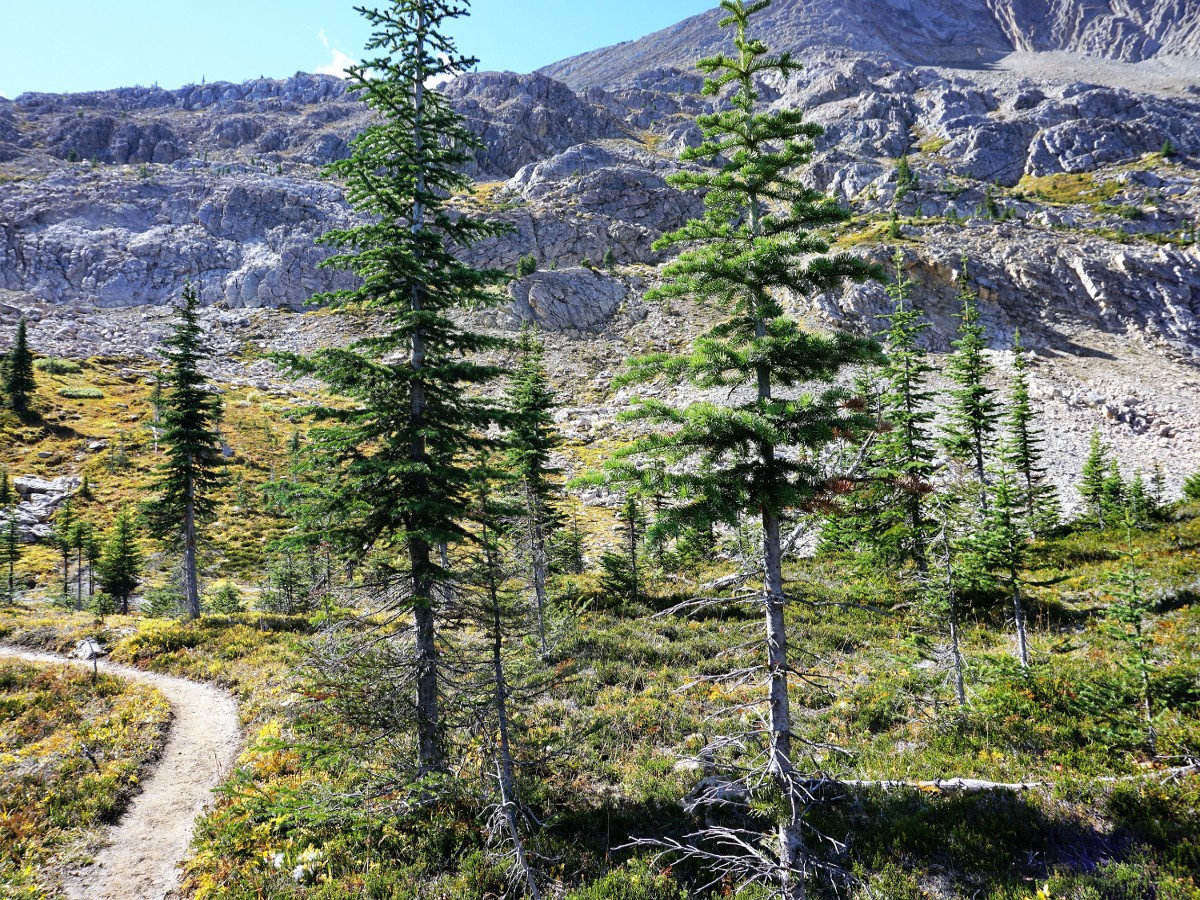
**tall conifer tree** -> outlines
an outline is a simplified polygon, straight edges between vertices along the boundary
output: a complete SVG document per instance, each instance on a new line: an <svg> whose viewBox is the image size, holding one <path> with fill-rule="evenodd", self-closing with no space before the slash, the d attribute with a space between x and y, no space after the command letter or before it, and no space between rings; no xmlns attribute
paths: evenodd
<svg viewBox="0 0 1200 900"><path fill-rule="evenodd" d="M557 481L561 473L553 466L551 456L562 443L553 422L554 392L550 387L544 365L544 348L532 326L526 326L521 334L518 363L508 391L508 402L513 415L508 437L508 460L522 497L523 543L530 563L541 651L544 657L547 652L545 617L548 571L547 535L562 525L562 517L558 508L559 492Z"/></svg>
<svg viewBox="0 0 1200 900"><path fill-rule="evenodd" d="M926 503L931 487L934 454L931 427L934 415L927 380L933 369L918 341L929 324L911 302L912 280L906 277L902 269L903 257L898 252L895 259L895 281L888 287L894 306L888 317L887 360L881 371L880 415L885 424L874 454L871 476L885 487L881 510L883 520L874 541L886 543L892 557L913 562L922 573L927 570L927 554L931 525Z"/></svg>
<svg viewBox="0 0 1200 900"><path fill-rule="evenodd" d="M987 506L987 456L1000 414L994 390L985 382L993 367L984 354L987 348L986 331L981 322L977 295L970 285L965 258L959 280L961 309L958 336L945 373L955 386L951 391L951 402L941 441L951 458L966 465L979 485L979 500L985 511Z"/></svg>
<svg viewBox="0 0 1200 900"><path fill-rule="evenodd" d="M1011 383L1008 408L1005 416L1006 434L1001 447L1001 458L1005 466L1012 470L1018 480L1018 489L1026 520L1034 535L1052 531L1058 524L1059 510L1056 489L1046 480L1046 471L1042 463L1044 441L1038 428L1030 394L1028 371L1029 365L1018 330L1013 339L1014 371Z"/></svg>
<svg viewBox="0 0 1200 900"><path fill-rule="evenodd" d="M797 393L798 386L832 380L845 366L877 359L878 345L843 334L828 337L806 332L785 313L781 300L787 292L803 296L835 289L849 279L862 281L878 272L860 259L846 253L831 254L827 231L849 215L828 197L801 184L795 169L810 160L821 127L805 121L802 110L759 111L758 79L770 73L785 79L801 67L789 54L771 55L763 42L750 34L750 18L770 5L768 0L722 0L722 27L733 30L733 50L698 62L707 77L704 93L712 98L728 94L728 106L697 118L706 140L681 158L708 163L715 168L687 170L673 177L675 187L705 192L706 215L657 241L656 248L687 247L665 270L666 284L651 295L660 299L691 297L730 312L730 316L698 339L690 356L655 355L633 362L627 380L685 379L702 388L749 389L751 398L731 406L702 402L679 410L657 401L643 401L635 414L661 427L657 434L636 444L634 455L657 457L680 498L659 519L667 529L756 518L761 525L769 745L766 767L792 810L780 823L777 880L786 896L801 896L804 890L788 684L791 666L784 612L787 602L782 569L782 522L788 512L804 506L825 486L813 455L825 445L862 424L843 404L842 390ZM668 464L687 460L696 466L673 469Z"/></svg>
<svg viewBox="0 0 1200 900"><path fill-rule="evenodd" d="M4 390L11 408L20 415L28 411L29 399L36 387L33 360L27 341L27 326L25 318L21 318L18 324L13 346L6 358L4 369Z"/></svg>
<svg viewBox="0 0 1200 900"><path fill-rule="evenodd" d="M349 203L367 222L327 233L322 240L338 251L326 264L358 275L359 286L313 299L370 310L381 318L382 332L345 349L329 349L289 361L293 372L316 376L355 404L316 411L326 424L313 429L311 447L332 480L331 489L309 499L333 512L331 538L359 555L367 548L403 553L407 560L397 568L415 627L414 679L418 766L424 773L444 768L440 720L437 597L449 579L435 549L462 540L471 468L463 461L492 443L484 434L503 412L473 389L502 374L498 368L473 361L473 354L503 346L504 342L465 330L452 319L450 311L494 303L487 289L508 279L505 273L473 269L455 256L457 249L502 232L503 227L452 211L447 198L473 187L463 170L478 142L433 83L473 67L475 60L460 55L447 31L452 20L466 13L465 5L436 0L394 0L381 9L360 9L374 30L367 49L381 54L347 70L352 89L378 117L351 143L351 157L328 166L327 173L343 183ZM318 510L308 512L308 521L331 521Z"/></svg>
<svg viewBox="0 0 1200 900"><path fill-rule="evenodd" d="M219 396L210 390L199 365L208 355L198 317L198 294L189 283L184 289L174 333L165 343L164 356L168 359L167 389L162 416L162 441L166 458L159 466L152 487L155 496L146 504L147 521L154 537L178 545L182 555L182 582L185 614L190 618L197 618L202 610L197 558L200 527L213 519L216 504L215 492L225 481L218 428L222 408Z"/></svg>
<svg viewBox="0 0 1200 900"><path fill-rule="evenodd" d="M1107 448L1102 439L1098 428L1094 428L1090 438L1089 451L1081 471L1078 487L1079 493L1096 522L1097 527L1104 528L1106 524L1106 483L1110 470L1110 462Z"/></svg>

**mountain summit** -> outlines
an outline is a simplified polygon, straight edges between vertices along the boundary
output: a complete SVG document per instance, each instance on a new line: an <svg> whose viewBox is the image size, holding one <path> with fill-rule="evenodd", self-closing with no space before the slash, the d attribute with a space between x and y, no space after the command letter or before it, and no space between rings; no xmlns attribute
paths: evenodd
<svg viewBox="0 0 1200 900"><path fill-rule="evenodd" d="M1200 57L1200 5L1190 0L778 0L763 16L762 23L774 49L877 56L900 64L974 68L991 63L1012 52L1067 51L1123 62L1139 62L1166 56ZM596 87L611 88L629 85L643 72L666 67L691 70L696 59L729 45L718 24L723 12L716 8L641 39L565 59L539 71L578 90Z"/></svg>

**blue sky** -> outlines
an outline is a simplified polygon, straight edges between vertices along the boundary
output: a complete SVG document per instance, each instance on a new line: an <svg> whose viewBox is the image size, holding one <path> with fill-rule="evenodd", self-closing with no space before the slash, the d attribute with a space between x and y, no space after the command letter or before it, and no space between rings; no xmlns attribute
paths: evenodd
<svg viewBox="0 0 1200 900"><path fill-rule="evenodd" d="M156 83L168 89L205 80L241 81L261 76L285 77L295 72L340 69L347 58L358 59L369 29L352 7L363 0L201 0L192 4L155 0L0 0L0 95L11 99L26 91L71 92ZM481 58L481 68L526 72L567 56L641 36L718 5L712 0L474 0L471 18L459 21L456 31L461 50Z"/></svg>

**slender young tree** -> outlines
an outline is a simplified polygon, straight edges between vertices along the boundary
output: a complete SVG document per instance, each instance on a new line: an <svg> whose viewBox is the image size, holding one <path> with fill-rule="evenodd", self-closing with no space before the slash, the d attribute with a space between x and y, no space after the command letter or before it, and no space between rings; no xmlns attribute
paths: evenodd
<svg viewBox="0 0 1200 900"><path fill-rule="evenodd" d="M893 302L886 346L888 357L880 373L882 388L879 414L885 425L877 440L869 477L884 487L886 496L882 497L880 527L873 538L876 544L883 544L892 551L886 555L897 561L911 561L921 573L926 572L931 526L927 503L932 487L934 449L931 426L935 413L931 403L933 395L926 384L932 368L918 340L930 324L911 302L912 281L903 273L903 255L898 252L894 260L895 279L888 289Z"/></svg>
<svg viewBox="0 0 1200 900"><path fill-rule="evenodd" d="M13 346L6 358L4 370L4 390L11 408L20 415L28 411L30 397L36 388L33 362L33 358L28 346L26 319L20 318Z"/></svg>
<svg viewBox="0 0 1200 900"><path fill-rule="evenodd" d="M1000 452L1002 463L1014 472L1018 479L1020 496L1026 519L1034 535L1043 534L1058 526L1059 508L1056 489L1046 478L1046 470L1042 463L1044 441L1036 423L1036 417L1030 394L1028 371L1029 365L1018 330L1013 339L1014 373L1011 381L1009 403L1005 417L1006 433Z"/></svg>
<svg viewBox="0 0 1200 900"><path fill-rule="evenodd" d="M533 327L528 325L522 330L517 367L512 377L507 396L512 418L508 439L508 461L522 496L523 543L529 559L541 654L547 656L545 617L549 568L547 549L547 535L564 524L559 509L561 495L558 485L561 472L552 465L552 455L562 444L553 421L555 395L549 384L544 365L544 348Z"/></svg>
<svg viewBox="0 0 1200 900"><path fill-rule="evenodd" d="M1102 440L1098 427L1091 434L1089 452L1080 474L1078 489L1080 495L1094 518L1097 527L1104 528L1106 524L1105 484L1110 470L1110 462L1107 448Z"/></svg>
<svg viewBox="0 0 1200 900"><path fill-rule="evenodd" d="M489 426L503 418L502 409L475 390L502 374L499 368L474 361L474 354L507 345L503 341L464 330L450 315L453 310L495 303L487 288L506 282L506 273L473 269L454 254L460 248L505 229L451 210L447 198L472 187L462 169L480 144L433 83L471 68L476 62L459 54L446 30L467 8L440 0L395 0L379 10L360 9L374 30L367 49L382 54L347 70L352 89L379 118L352 141L350 158L329 165L326 173L344 183L347 199L366 223L327 233L322 240L339 251L325 264L356 274L359 286L313 299L377 312L383 331L348 348L322 350L310 356L286 358L294 373L317 376L354 404L313 410L323 423L311 432L312 454L325 466L330 489L311 499L320 508L307 512L307 521L333 521L331 538L344 549L362 555L365 549L407 558L397 569L405 605L414 621L417 758L421 773L445 769L440 717L437 605L450 579L435 550L465 539L463 524L469 493L469 457L494 442L486 436Z"/></svg>
<svg viewBox="0 0 1200 900"><path fill-rule="evenodd" d="M976 566L980 571L991 571L1008 590L1012 604L1017 641L1017 656L1023 668L1030 667L1027 626L1020 573L1026 559L1030 534L1022 513L1021 501L1013 473L1006 469L993 470L990 488L990 501L977 530L968 539L967 544Z"/></svg>
<svg viewBox="0 0 1200 900"><path fill-rule="evenodd" d="M643 498L634 491L628 491L618 514L618 531L621 541L621 548L619 552L610 551L603 554L600 561L603 574L601 585L605 592L626 602L637 604L643 599L644 593L641 557L648 520L643 508Z"/></svg>
<svg viewBox="0 0 1200 900"><path fill-rule="evenodd" d="M708 97L728 96L728 105L697 120L706 140L681 155L684 160L707 163L713 168L685 170L671 179L675 187L705 193L706 214L656 242L656 249L687 248L665 271L666 283L649 296L660 299L690 297L728 311L731 316L698 339L691 354L677 357L661 354L634 361L625 380L685 379L703 388L749 389L751 399L729 406L701 402L680 410L657 401L643 400L634 414L660 427L656 433L634 445L632 458L657 457L656 470L681 498L666 507L660 521L667 529L718 522L738 523L751 514L761 523L769 744L766 768L791 809L778 828L779 860L773 877L783 896L801 897L806 863L802 857L788 684L791 662L785 616L782 523L786 514L809 503L825 486L814 456L826 445L863 424L842 402L845 393L832 389L796 395L798 386L831 381L845 366L879 359L877 344L841 333L828 337L807 332L785 313L781 299L788 293L802 296L833 290L848 280L863 280L879 273L862 260L846 253L831 254L827 231L849 216L832 199L801 184L795 169L809 161L822 128L805 120L801 110L759 111L758 79L770 73L785 79L801 67L789 54L773 55L750 32L751 17L769 6L768 0L722 0L722 27L733 30L733 50L699 61ZM672 468L672 462L697 464Z"/></svg>
<svg viewBox="0 0 1200 900"><path fill-rule="evenodd" d="M70 565L73 542L73 533L76 520L73 500L68 496L59 507L54 516L52 535L52 541L59 553L62 564L62 598L70 598Z"/></svg>
<svg viewBox="0 0 1200 900"><path fill-rule="evenodd" d="M1147 577L1137 563L1137 555L1132 544L1133 523L1128 521L1127 549L1123 552L1123 566L1109 579L1114 602L1107 608L1105 625L1110 633L1126 646L1127 655L1121 666L1138 681L1139 698L1146 735L1146 747L1152 757L1157 754L1157 733L1152 680L1156 671L1152 618L1155 604L1144 587Z"/></svg>
<svg viewBox="0 0 1200 900"><path fill-rule="evenodd" d="M15 493L12 488L6 468L0 468L0 515L3 515L3 521L0 525L0 572L5 578L3 596L5 602L10 603L15 599L15 566L20 561L22 547L19 520L15 500Z"/></svg>
<svg viewBox="0 0 1200 900"><path fill-rule="evenodd" d="M483 637L478 651L468 645L458 655L467 659L468 704L473 698L473 717L484 738L484 757L496 787L488 829L508 843L512 881L521 883L532 900L540 900L541 894L533 866L524 846L520 830L521 806L517 783L517 738L515 718L520 704L537 686L522 678L515 652L534 627L540 625L510 587L515 573L513 537L528 498L515 491L517 473L496 467L487 455L479 457L473 470L470 513L473 524L472 540L453 599L457 614L472 626L470 630Z"/></svg>
<svg viewBox="0 0 1200 900"><path fill-rule="evenodd" d="M197 558L200 527L213 519L215 511L215 491L226 482L218 426L222 410L220 398L209 389L199 366L208 355L198 319L198 295L189 283L184 289L174 334L165 343L167 349L163 351L168 361L167 388L162 415L162 441L166 453L153 484L154 496L146 505L147 521L153 537L182 545L182 582L186 616L194 619L201 614L201 599Z"/></svg>
<svg viewBox="0 0 1200 900"><path fill-rule="evenodd" d="M954 385L950 393L951 400L941 442L951 458L966 465L972 472L979 487L980 504L986 512L988 501L986 489L988 448L994 437L999 417L999 406L994 390L985 383L993 368L983 353L987 348L986 332L981 322L977 295L970 285L967 270L967 262L964 258L959 279L961 309L958 336L945 373Z"/></svg>
<svg viewBox="0 0 1200 900"><path fill-rule="evenodd" d="M129 598L140 582L143 559L137 540L137 533L134 516L130 508L126 506L120 509L104 541L96 568L97 578L103 590L119 602L122 615L129 615Z"/></svg>

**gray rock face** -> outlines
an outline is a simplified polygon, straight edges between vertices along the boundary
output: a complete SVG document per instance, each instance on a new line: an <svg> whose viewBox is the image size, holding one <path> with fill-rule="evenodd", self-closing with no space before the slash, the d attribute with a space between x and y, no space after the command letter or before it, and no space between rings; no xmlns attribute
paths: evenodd
<svg viewBox="0 0 1200 900"><path fill-rule="evenodd" d="M80 484L79 479L74 477L49 480L33 476L20 476L12 479L12 485L19 498L14 510L23 540L27 542L42 540L50 536L52 530L50 521L54 513ZM7 521L5 513L0 512L0 521Z"/></svg>
<svg viewBox="0 0 1200 900"><path fill-rule="evenodd" d="M222 177L203 164L162 171L149 180L122 170L82 168L59 172L36 184L22 183L0 191L0 287L56 302L83 300L102 307L165 303L177 298L188 278L197 283L204 301L237 307L301 305L313 294L344 283L335 274L316 268L327 254L313 242L325 229L350 221L339 190L329 184L247 172L236 178Z"/></svg>
<svg viewBox="0 0 1200 900"><path fill-rule="evenodd" d="M509 289L513 301L513 311L519 321L535 323L544 330L555 332L593 332L611 318L621 304L630 294L629 287L618 279L604 276L585 268L574 268L561 271L539 272L513 283Z"/></svg>
<svg viewBox="0 0 1200 900"><path fill-rule="evenodd" d="M579 143L600 138L616 138L624 135L623 123L607 110L582 99L560 82L541 75L518 75L511 73L482 73L462 76L445 87L446 96L486 146L476 157L474 174L484 177L507 178L523 166L534 163Z"/></svg>
<svg viewBox="0 0 1200 900"><path fill-rule="evenodd" d="M775 51L850 51L909 65L977 66L1016 50L1067 50L1133 63L1161 54L1200 56L1200 10L1189 0L901 0L779 0L758 20ZM639 72L670 67L691 71L698 56L711 54L727 45L727 36L721 35L717 23L724 13L714 9L642 39L587 53L548 66L539 71L577 89L627 87Z"/></svg>

